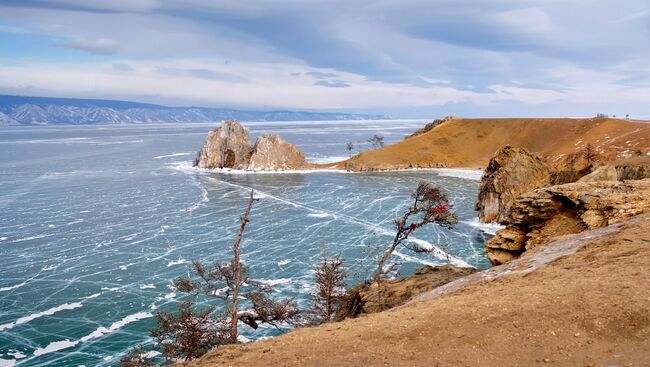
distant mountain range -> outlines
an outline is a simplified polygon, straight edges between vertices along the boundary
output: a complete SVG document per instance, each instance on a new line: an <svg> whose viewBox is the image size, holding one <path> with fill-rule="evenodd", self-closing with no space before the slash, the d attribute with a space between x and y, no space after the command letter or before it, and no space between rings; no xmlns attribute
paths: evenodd
<svg viewBox="0 0 650 367"><path fill-rule="evenodd" d="M0 95L0 125L31 125L64 124L84 125L95 124L165 123L187 123L220 121L226 119L233 119L245 121L298 121L321 120L355 120L386 119L387 117L380 115L295 111L282 110L278 111L253 111L219 108L191 107L170 107L159 105L124 101L110 100L36 97Z"/></svg>

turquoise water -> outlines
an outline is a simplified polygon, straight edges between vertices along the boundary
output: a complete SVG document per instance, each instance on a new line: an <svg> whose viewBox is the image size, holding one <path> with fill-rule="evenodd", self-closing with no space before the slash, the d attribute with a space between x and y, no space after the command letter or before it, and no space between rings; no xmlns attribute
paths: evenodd
<svg viewBox="0 0 650 367"><path fill-rule="evenodd" d="M186 272L191 259L226 260L250 189L254 188L260 200L254 207L242 246L243 257L254 277L274 285L278 296L292 296L307 305L314 277L310 270L317 261L325 244L330 252L342 254L352 271L351 284L367 277L374 245L390 241L393 220L408 203L407 196L424 179L442 187L452 199L462 222L451 232L432 227L417 232L417 240L426 245L447 244L455 264L488 267L482 248L483 241L489 237L477 223L472 209L479 181L453 176L455 172L415 171L376 173L317 172L309 173L261 174L218 173L192 169L190 163L212 124L172 125L57 127L0 127L0 345L0 366L90 366L115 364L127 349L139 343L150 343L147 331L155 325L152 313L161 308L171 308L181 296L171 288L170 281ZM397 141L423 125L424 121L249 123L253 135L272 132L299 146L312 161L334 161L346 155L345 142L362 142L375 133L385 136L387 143ZM402 253L398 254L405 275L421 263L438 264L445 261L443 256ZM276 329L264 328L244 335L251 339L279 333Z"/></svg>

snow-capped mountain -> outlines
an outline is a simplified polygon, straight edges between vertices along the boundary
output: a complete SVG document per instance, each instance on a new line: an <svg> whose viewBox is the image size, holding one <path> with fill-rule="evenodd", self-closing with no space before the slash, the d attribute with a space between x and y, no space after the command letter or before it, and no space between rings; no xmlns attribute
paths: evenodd
<svg viewBox="0 0 650 367"><path fill-rule="evenodd" d="M17 125L19 124L16 120L1 112L0 113L0 126L5 125Z"/></svg>
<svg viewBox="0 0 650 367"><path fill-rule="evenodd" d="M171 123L211 122L227 119L233 119L249 121L290 121L323 120L353 120L383 119L387 117L357 114L320 112L284 111L251 111L217 108L189 107L168 107L159 105L122 101L38 97L29 97L0 95L0 125L18 124L31 125L54 124L118 124L141 123Z"/></svg>

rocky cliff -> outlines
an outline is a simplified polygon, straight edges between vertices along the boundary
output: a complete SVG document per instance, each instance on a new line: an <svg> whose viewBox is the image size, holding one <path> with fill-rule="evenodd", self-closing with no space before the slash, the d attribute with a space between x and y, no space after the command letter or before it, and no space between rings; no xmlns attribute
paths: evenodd
<svg viewBox="0 0 650 367"><path fill-rule="evenodd" d="M277 135L263 135L257 138L248 167L249 170L259 171L270 170L286 170L307 168L307 163L303 153L294 145L286 142Z"/></svg>
<svg viewBox="0 0 650 367"><path fill-rule="evenodd" d="M485 247L490 261L496 265L505 263L519 256L526 251L544 244L563 235L578 233L588 229L593 229L624 221L629 217L650 211L650 179L620 182L618 181L583 182L548 187L537 189L519 196L511 205L506 216L501 222L506 228L497 232L496 236L486 242Z"/></svg>
<svg viewBox="0 0 650 367"><path fill-rule="evenodd" d="M263 135L257 138L255 145L251 144L249 130L235 120L223 121L220 127L209 132L205 142L193 165L202 168L226 168L258 171L263 170L283 170L302 169L308 166L303 153L294 145L286 142L276 135Z"/></svg>
<svg viewBox="0 0 650 367"><path fill-rule="evenodd" d="M250 134L248 129L236 121L231 120L221 122L221 127L215 129L209 132L205 142L196 159L194 165L200 168L223 168L246 169L248 166L253 147L250 141Z"/></svg>
<svg viewBox="0 0 650 367"><path fill-rule="evenodd" d="M485 222L503 222L510 206L519 195L537 188L550 185L552 168L539 158L522 148L514 148L507 145L496 153L489 163L481 179L479 189L478 200L475 207L481 220Z"/></svg>

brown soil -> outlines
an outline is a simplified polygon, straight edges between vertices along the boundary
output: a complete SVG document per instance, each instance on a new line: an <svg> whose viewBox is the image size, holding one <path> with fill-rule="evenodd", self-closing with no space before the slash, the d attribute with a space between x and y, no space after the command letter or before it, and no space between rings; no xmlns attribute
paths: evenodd
<svg viewBox="0 0 650 367"><path fill-rule="evenodd" d="M522 147L552 162L558 162L564 157L584 148L588 144L607 161L640 154L646 154L650 149L650 124L646 122L614 119L578 119L559 118L555 119L451 119L422 134L381 149L366 151L349 160L349 167L353 170L369 170L442 167L484 168L496 151L507 144L516 147Z"/></svg>
<svg viewBox="0 0 650 367"><path fill-rule="evenodd" d="M389 311L319 327L298 329L279 337L255 343L225 347L212 352L192 365L197 366L514 366L548 365L555 366L650 366L650 218L646 216L626 223L611 233L580 241L586 245L576 253L561 258L538 270L529 273L517 272L493 280L470 284L453 293L405 305ZM479 277L482 272L468 277ZM552 245L538 249L543 251Z"/></svg>

